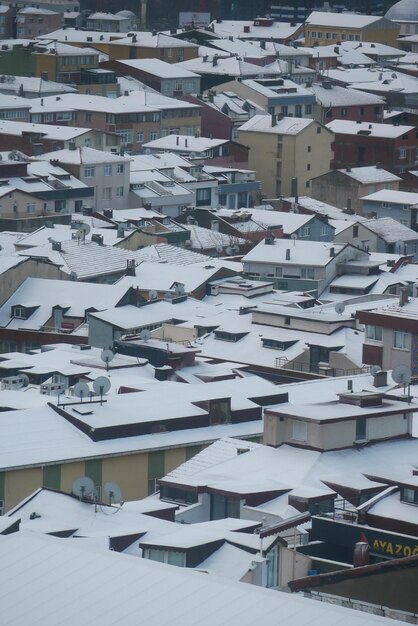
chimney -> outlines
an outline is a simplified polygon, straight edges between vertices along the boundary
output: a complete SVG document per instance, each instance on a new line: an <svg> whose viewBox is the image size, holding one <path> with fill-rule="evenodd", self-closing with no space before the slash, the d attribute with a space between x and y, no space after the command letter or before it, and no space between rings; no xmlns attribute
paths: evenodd
<svg viewBox="0 0 418 626"><path fill-rule="evenodd" d="M179 145L179 136L177 136L176 139L176 145Z"/></svg>
<svg viewBox="0 0 418 626"><path fill-rule="evenodd" d="M76 150L76 145L75 141L71 140L69 143L69 147L68 145L69 150L73 151Z"/></svg>
<svg viewBox="0 0 418 626"><path fill-rule="evenodd" d="M335 255L335 249L336 248L332 247L330 249L330 257L334 257Z"/></svg>
<svg viewBox="0 0 418 626"><path fill-rule="evenodd" d="M212 64L214 68L218 63L218 59L216 55L215 55L212 60Z"/></svg>
<svg viewBox="0 0 418 626"><path fill-rule="evenodd" d="M407 304L409 300L408 295L408 288L406 287L402 287L400 290L399 302L399 306L402 307Z"/></svg>
<svg viewBox="0 0 418 626"><path fill-rule="evenodd" d="M188 140L186 137L185 142L185 147L188 147Z"/></svg>
<svg viewBox="0 0 418 626"><path fill-rule="evenodd" d="M136 275L135 268L135 260L133 259L131 260L127 260L127 264L126 273L127 276L134 276Z"/></svg>
<svg viewBox="0 0 418 626"><path fill-rule="evenodd" d="M263 40L261 41L260 42L260 48L264 50L266 49L266 42L267 41Z"/></svg>
<svg viewBox="0 0 418 626"><path fill-rule="evenodd" d="M373 375L374 382L373 383L374 387L380 387L387 386L387 372L383 370L376 371Z"/></svg>
<svg viewBox="0 0 418 626"><path fill-rule="evenodd" d="M290 249L286 249L286 257L285 255L286 260L290 260Z"/></svg>
<svg viewBox="0 0 418 626"><path fill-rule="evenodd" d="M245 25L243 29L244 33L249 33L250 31L250 27L249 25Z"/></svg>

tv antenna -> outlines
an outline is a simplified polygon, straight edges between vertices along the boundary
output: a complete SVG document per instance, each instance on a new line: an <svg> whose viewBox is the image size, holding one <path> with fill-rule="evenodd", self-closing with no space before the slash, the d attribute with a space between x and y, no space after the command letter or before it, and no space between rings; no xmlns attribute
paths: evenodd
<svg viewBox="0 0 418 626"><path fill-rule="evenodd" d="M83 382L79 382L74 386L73 390L74 394L75 395L81 399L81 402L83 402L83 398L87 398L90 394L90 390L87 384Z"/></svg>
<svg viewBox="0 0 418 626"><path fill-rule="evenodd" d="M104 395L109 391L111 387L111 384L110 379L104 376L99 376L101 377L96 378L93 383L93 388L96 394L101 396L100 397L100 403L102 406L103 400L103 395Z"/></svg>
<svg viewBox="0 0 418 626"><path fill-rule="evenodd" d="M102 351L101 355L101 359L106 365L106 371L110 370L109 369L109 364L113 359L115 355L114 355L113 351L109 349L106 349Z"/></svg>
<svg viewBox="0 0 418 626"><path fill-rule="evenodd" d="M122 492L120 487L117 483L109 481L104 484L103 488L103 492L105 496L106 496L108 500L108 504L111 505L117 503L121 503L122 499Z"/></svg>
<svg viewBox="0 0 418 626"><path fill-rule="evenodd" d="M72 484L72 493L80 498L81 500L90 496L94 493L95 488L94 481L90 478L86 476L82 476L74 480Z"/></svg>

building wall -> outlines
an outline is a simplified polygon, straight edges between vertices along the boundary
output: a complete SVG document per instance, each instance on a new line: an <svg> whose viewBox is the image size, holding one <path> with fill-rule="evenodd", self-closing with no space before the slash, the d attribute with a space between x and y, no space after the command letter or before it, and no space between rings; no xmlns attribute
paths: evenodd
<svg viewBox="0 0 418 626"><path fill-rule="evenodd" d="M334 170L316 178L311 181L311 195L312 197L342 209L350 208L356 213L361 213L362 205L360 198L383 189L399 190L399 181L387 183L376 183L368 185L362 184L341 172Z"/></svg>
<svg viewBox="0 0 418 626"><path fill-rule="evenodd" d="M416 209L412 209L411 206L392 202L374 201L365 199L361 201L362 209L362 214L367 217L390 217L416 231L417 229L417 219L418 215Z"/></svg>
<svg viewBox="0 0 418 626"><path fill-rule="evenodd" d="M162 60L169 63L175 63L192 59L197 58L198 54L198 47L172 48L150 48L137 46L119 45L110 42L108 45L108 53L110 57L110 60L125 59L137 59L154 58Z"/></svg>
<svg viewBox="0 0 418 626"><path fill-rule="evenodd" d="M305 446L321 450L334 450L354 446L356 439L356 420L342 420L328 424L325 422L321 423L307 422L307 435L305 441L293 438L293 424L296 420L285 417L282 422L279 416L270 414L267 409L264 416L264 444L278 446L284 443L293 444L297 446ZM368 441L404 436L408 434L410 427L410 421L401 415L389 415L382 417L368 418L366 430ZM353 416L357 408L353 407ZM367 417L361 413L358 417Z"/></svg>
<svg viewBox="0 0 418 626"><path fill-rule="evenodd" d="M32 13L26 13L22 14L18 12L16 17L17 29L17 38L31 38L40 36L62 28L64 21L64 16L62 13L48 14L49 13L41 14L36 12Z"/></svg>
<svg viewBox="0 0 418 626"><path fill-rule="evenodd" d="M335 152L332 164L332 169L338 169L350 167L365 166L372 166L379 162L384 169L396 173L401 172L414 166L416 158L416 135L415 130L411 130L406 136L405 140L401 137L394 139L381 137L377 137L370 135L353 135L338 133L335 136ZM403 157L402 150L406 151Z"/></svg>
<svg viewBox="0 0 418 626"><path fill-rule="evenodd" d="M292 178L297 177L300 194L309 188L310 179L325 173L329 170L333 153L332 148L334 135L316 123L312 123L297 135L277 135L270 133L239 131L239 141L250 148L249 161L249 167L256 171L256 178L261 181L263 195L268 198L275 198L281 195L290 196L292 189Z"/></svg>
<svg viewBox="0 0 418 626"><path fill-rule="evenodd" d="M364 28L352 28L348 19L346 27L305 24L305 45L309 47L317 43L320 45L326 45L337 44L338 41L363 41L379 43L383 43L393 47L398 47L397 40L400 30L398 25L384 18Z"/></svg>
<svg viewBox="0 0 418 626"><path fill-rule="evenodd" d="M97 457L90 460L81 460L51 465L56 468L54 484L47 484L43 468L48 466L39 466L22 469L15 469L3 472L4 481L0 480L0 500L4 499L6 512L32 493L41 486L47 486L70 493L73 480L84 475L90 475L98 486L103 486L106 481L116 481L121 488L124 500L135 500L148 496L148 480L161 477L166 473L184 463L187 457L187 447L182 446L155 451L131 453L103 458ZM198 429L195 430L198 439Z"/></svg>
<svg viewBox="0 0 418 626"><path fill-rule="evenodd" d="M68 279L67 275L63 274L57 266L40 260L28 259L19 265L6 271L1 274L0 287L0 305L1 307L4 303L28 277L37 278L57 279L60 280Z"/></svg>

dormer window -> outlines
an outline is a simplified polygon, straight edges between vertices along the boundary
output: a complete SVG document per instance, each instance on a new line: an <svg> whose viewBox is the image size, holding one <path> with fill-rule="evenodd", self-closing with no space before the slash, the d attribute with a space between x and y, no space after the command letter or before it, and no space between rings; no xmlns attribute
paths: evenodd
<svg viewBox="0 0 418 626"><path fill-rule="evenodd" d="M409 504L413 504L418 505L418 490L411 488L402 488L400 493L400 497L401 501Z"/></svg>
<svg viewBox="0 0 418 626"><path fill-rule="evenodd" d="M30 316L30 312L26 307L19 305L17 305L12 307L12 311L11 313L12 317L16 318L17 319L26 319Z"/></svg>
<svg viewBox="0 0 418 626"><path fill-rule="evenodd" d="M232 342L236 342L243 338L248 333L246 332L243 333L226 331L222 330L216 330L214 331L215 339L220 340Z"/></svg>
<svg viewBox="0 0 418 626"><path fill-rule="evenodd" d="M296 341L282 341L273 339L265 338L264 337L261 339L263 346L263 347L273 349L282 350L282 351L286 350L290 347L296 343Z"/></svg>

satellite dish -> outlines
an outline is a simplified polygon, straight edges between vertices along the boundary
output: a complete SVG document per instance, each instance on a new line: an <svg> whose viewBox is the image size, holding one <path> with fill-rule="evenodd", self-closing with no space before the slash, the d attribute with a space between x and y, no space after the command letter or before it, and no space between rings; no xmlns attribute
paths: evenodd
<svg viewBox="0 0 418 626"><path fill-rule="evenodd" d="M86 223L82 223L79 227L79 229L78 229L82 234L84 237L88 235L90 233L91 229L91 227Z"/></svg>
<svg viewBox="0 0 418 626"><path fill-rule="evenodd" d="M406 386L410 382L412 373L410 368L405 365L398 365L392 372L392 379L399 384Z"/></svg>
<svg viewBox="0 0 418 626"><path fill-rule="evenodd" d="M216 252L220 254L223 252L223 247L219 244L217 245L216 246Z"/></svg>
<svg viewBox="0 0 418 626"><path fill-rule="evenodd" d="M89 396L90 390L87 384L83 382L79 382L74 386L73 390L74 394L75 395L81 399L83 402L83 398L87 398Z"/></svg>
<svg viewBox="0 0 418 626"><path fill-rule="evenodd" d="M344 312L345 308L345 305L341 302L340 302L336 304L334 308L335 308L336 313L340 315Z"/></svg>
<svg viewBox="0 0 418 626"><path fill-rule="evenodd" d="M82 476L74 480L72 484L72 493L80 498L84 498L88 497L93 494L95 487L94 483L92 479L86 476Z"/></svg>
<svg viewBox="0 0 418 626"><path fill-rule="evenodd" d="M116 503L120 503L122 499L122 493L121 489L117 483L109 481L104 484L103 489L103 494L107 497L109 505Z"/></svg>
<svg viewBox="0 0 418 626"><path fill-rule="evenodd" d="M143 329L140 334L141 338L144 342L147 342L151 337L151 332L147 329Z"/></svg>
<svg viewBox="0 0 418 626"><path fill-rule="evenodd" d="M106 349L102 351L101 355L101 359L106 365L106 370L108 370L109 364L113 359L114 358L114 354L112 350Z"/></svg>
<svg viewBox="0 0 418 626"><path fill-rule="evenodd" d="M298 237L298 235L296 233L292 233L291 238L292 240L296 240Z"/></svg>
<svg viewBox="0 0 418 626"><path fill-rule="evenodd" d="M20 374L19 376L20 380L19 384L15 387L17 389L27 387L29 383L29 379L27 375L25 374Z"/></svg>
<svg viewBox="0 0 418 626"><path fill-rule="evenodd" d="M175 288L175 295L177 296L181 296L185 294L185 289L183 284L177 284Z"/></svg>
<svg viewBox="0 0 418 626"><path fill-rule="evenodd" d="M158 292L155 290L150 290L149 294L149 298L150 300L154 300L157 299L158 295Z"/></svg>
<svg viewBox="0 0 418 626"><path fill-rule="evenodd" d="M374 376L377 372L381 371L381 367L378 365L373 365L370 369L370 373Z"/></svg>
<svg viewBox="0 0 418 626"><path fill-rule="evenodd" d="M111 382L108 377L103 376L99 376L101 377L96 378L93 383L93 388L96 394L102 396L104 395L110 390L111 386Z"/></svg>

